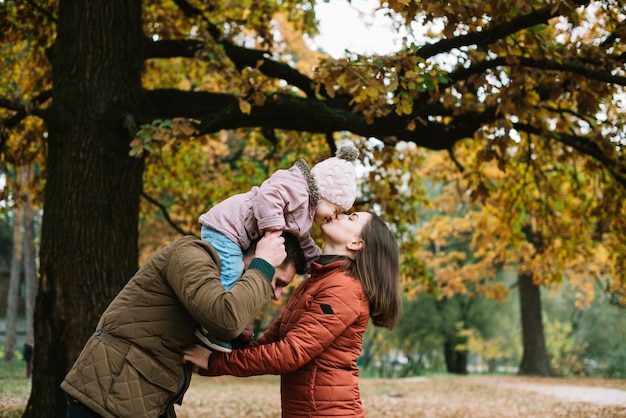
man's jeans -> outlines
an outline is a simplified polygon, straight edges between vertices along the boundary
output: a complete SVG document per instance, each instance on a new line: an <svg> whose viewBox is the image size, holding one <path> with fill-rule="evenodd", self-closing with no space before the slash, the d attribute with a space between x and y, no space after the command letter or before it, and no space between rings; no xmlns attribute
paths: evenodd
<svg viewBox="0 0 626 418"><path fill-rule="evenodd" d="M97 414L75 399L67 395L67 418L103 418Z"/></svg>

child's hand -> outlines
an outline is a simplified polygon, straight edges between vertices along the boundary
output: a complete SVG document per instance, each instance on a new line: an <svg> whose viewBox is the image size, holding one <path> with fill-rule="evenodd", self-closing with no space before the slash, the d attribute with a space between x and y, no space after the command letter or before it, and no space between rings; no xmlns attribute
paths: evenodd
<svg viewBox="0 0 626 418"><path fill-rule="evenodd" d="M208 369L208 364L209 358L212 353L212 351L205 347L200 345L195 345L188 347L183 350L183 362L188 363L194 364L194 372L198 373L200 369Z"/></svg>

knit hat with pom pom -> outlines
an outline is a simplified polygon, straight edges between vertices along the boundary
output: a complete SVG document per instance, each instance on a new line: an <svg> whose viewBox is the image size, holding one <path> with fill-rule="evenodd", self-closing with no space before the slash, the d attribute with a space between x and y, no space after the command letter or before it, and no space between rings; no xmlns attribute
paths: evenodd
<svg viewBox="0 0 626 418"><path fill-rule="evenodd" d="M349 210L353 205L356 197L356 176L355 167L353 163L358 156L359 152L353 145L343 145L337 151L335 157L329 158L317 164L310 170L316 183L320 197L330 202L339 206L345 210Z"/></svg>

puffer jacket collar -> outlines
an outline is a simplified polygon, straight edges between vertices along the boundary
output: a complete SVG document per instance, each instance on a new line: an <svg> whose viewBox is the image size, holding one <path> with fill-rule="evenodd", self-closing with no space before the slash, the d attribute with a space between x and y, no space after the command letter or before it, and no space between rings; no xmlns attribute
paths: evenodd
<svg viewBox="0 0 626 418"><path fill-rule="evenodd" d="M312 264L311 274L307 281L311 282L322 278L328 274L340 270L349 270L352 262L351 258L340 256L320 256L319 259Z"/></svg>

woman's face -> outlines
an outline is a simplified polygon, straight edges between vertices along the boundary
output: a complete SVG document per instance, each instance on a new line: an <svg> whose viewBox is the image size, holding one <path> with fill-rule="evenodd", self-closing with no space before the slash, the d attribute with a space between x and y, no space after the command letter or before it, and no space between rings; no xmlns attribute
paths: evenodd
<svg viewBox="0 0 626 418"><path fill-rule="evenodd" d="M325 245L332 243L341 245L345 245L361 239L361 233L364 227L369 221L372 215L367 212L355 212L347 214L338 214L336 219L331 219L321 225L321 229L324 236Z"/></svg>

